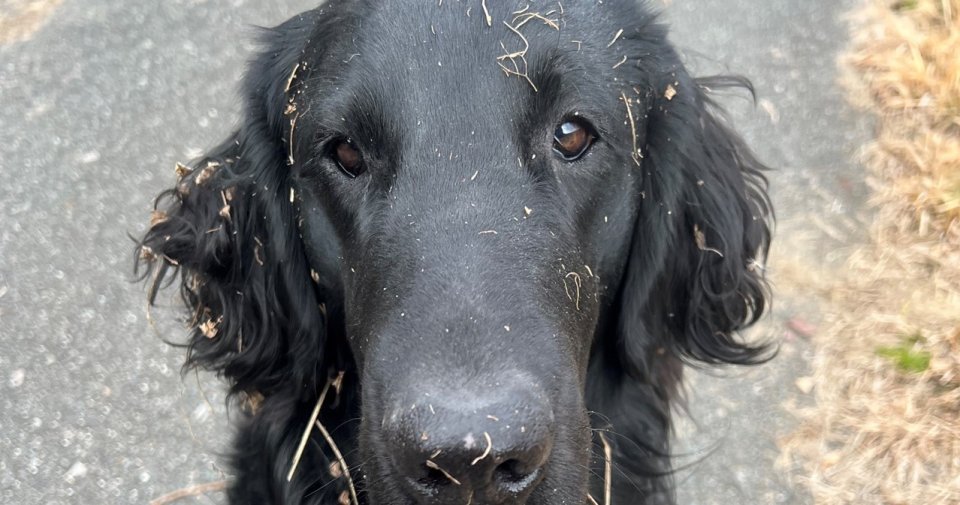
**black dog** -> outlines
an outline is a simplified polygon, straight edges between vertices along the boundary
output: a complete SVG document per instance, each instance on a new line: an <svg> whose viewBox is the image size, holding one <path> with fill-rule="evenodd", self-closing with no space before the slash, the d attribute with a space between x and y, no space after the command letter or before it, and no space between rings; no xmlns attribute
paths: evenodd
<svg viewBox="0 0 960 505"><path fill-rule="evenodd" d="M744 344L736 333L758 319L767 304L761 265L771 236L763 166L713 112L706 89L745 84L736 78L691 79L650 10L632 0L548 2L333 0L264 33L264 51L252 61L244 85L244 116L238 130L191 169L179 165L180 183L160 197L153 224L139 246L154 297L162 278L179 268L184 299L194 315L187 365L221 372L245 413L236 441L230 502L247 504L672 504L669 444L670 414L684 361L749 364L769 357L768 347Z"/></svg>

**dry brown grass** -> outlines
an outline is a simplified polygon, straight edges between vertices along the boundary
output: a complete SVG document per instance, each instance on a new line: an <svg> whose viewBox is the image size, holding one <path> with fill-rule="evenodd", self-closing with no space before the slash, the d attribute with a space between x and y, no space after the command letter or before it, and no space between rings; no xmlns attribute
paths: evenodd
<svg viewBox="0 0 960 505"><path fill-rule="evenodd" d="M844 62L853 77L853 90L878 116L878 140L869 147L866 159L876 212L869 243L851 256L838 280L818 287L827 299L824 329L815 337L815 406L797 409L802 421L801 428L784 442L785 462L798 464L818 504L960 504L960 0L872 0L857 16L853 51Z"/></svg>
<svg viewBox="0 0 960 505"><path fill-rule="evenodd" d="M63 0L0 0L0 44L6 44L29 39L43 24L60 4Z"/></svg>

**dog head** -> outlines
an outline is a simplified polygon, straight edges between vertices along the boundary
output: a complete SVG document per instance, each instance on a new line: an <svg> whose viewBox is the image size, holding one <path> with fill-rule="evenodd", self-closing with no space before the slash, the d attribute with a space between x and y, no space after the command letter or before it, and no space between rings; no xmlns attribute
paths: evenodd
<svg viewBox="0 0 960 505"><path fill-rule="evenodd" d="M141 256L155 265L154 288L172 266L181 268L184 298L194 314L188 364L218 371L230 381L233 392L285 399L283 405L312 405L333 372L345 371L360 424L356 430L368 503L585 503L592 447L590 410L623 431L632 413L663 429L679 357L711 363L748 363L762 358L765 348L743 344L735 334L760 316L766 304L760 264L769 240L769 211L760 164L712 111L705 88L733 82L690 77L652 14L632 0L535 6L525 9L482 3L332 1L263 34L264 49L252 62L243 85L244 114L237 132L188 170L169 193L141 245ZM638 461L623 463L627 471L658 471ZM286 438L299 430L299 419L287 419ZM666 448L666 440L650 448L650 459ZM646 426L624 435L635 444ZM611 441L614 450L627 453L626 445Z"/></svg>

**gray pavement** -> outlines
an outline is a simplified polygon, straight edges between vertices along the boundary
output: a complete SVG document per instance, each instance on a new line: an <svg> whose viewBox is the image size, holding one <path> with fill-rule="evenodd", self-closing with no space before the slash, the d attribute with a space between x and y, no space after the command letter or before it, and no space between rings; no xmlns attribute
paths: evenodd
<svg viewBox="0 0 960 505"><path fill-rule="evenodd" d="M212 377L179 377L182 352L164 345L160 338L182 336L171 290L148 320L141 287L131 282L132 243L126 235L143 233L153 195L173 182L173 162L191 158L223 137L236 121L236 85L251 47L249 25L273 25L314 4L310 1L181 0L130 2L71 0L52 10L46 24L24 41L0 44L0 504L143 503L170 490L223 478L218 455L226 449L229 432L220 386ZM777 248L831 262L857 240L864 190L853 156L869 135L869 124L846 104L836 80L835 59L847 40L840 16L855 0L672 0L664 11L693 68L701 73L731 71L752 77L764 102L757 110L738 98L724 99L740 129L768 162L780 169L771 176L780 222ZM804 399L792 383L807 372L810 351L803 340L792 338L774 362L757 369L691 374L691 410L677 426L681 504L806 504L810 500L775 469L776 441L792 424L781 403L790 398ZM815 321L817 308L808 298L779 297L773 315L757 330L760 335L780 335L784 319L800 315ZM211 495L183 503L221 503L222 496Z"/></svg>

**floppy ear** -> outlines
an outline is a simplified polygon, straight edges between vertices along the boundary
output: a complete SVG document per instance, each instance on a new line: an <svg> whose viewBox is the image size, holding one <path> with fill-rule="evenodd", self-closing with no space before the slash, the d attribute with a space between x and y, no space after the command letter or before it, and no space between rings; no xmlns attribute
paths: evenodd
<svg viewBox="0 0 960 505"><path fill-rule="evenodd" d="M626 278L621 309L621 334L626 368L635 376L649 380L652 357L669 349L674 355L707 363L751 364L770 358L769 345L752 345L740 339L739 332L758 320L766 308L768 296L763 266L770 239L772 213L767 194L763 166L739 137L720 120L706 90L732 86L753 90L745 79L722 77L696 80L692 78L678 65L652 81L642 165L645 179L640 212Z"/></svg>
<svg viewBox="0 0 960 505"><path fill-rule="evenodd" d="M295 208L290 201L290 185L284 140L286 95L290 77L313 26L312 18L301 16L263 34L265 50L251 63L243 87L245 102L240 129L190 168L178 165L178 186L159 195L151 226L137 247L137 267L148 281L149 300L152 304L163 279L179 271L182 297L191 314L186 368L197 367L218 372L231 382L231 393L270 395L283 387L312 397L324 375L325 323L323 289L313 282L297 224Z"/></svg>
<svg viewBox="0 0 960 505"><path fill-rule="evenodd" d="M591 423L597 428L594 455L601 455L608 446L621 471L630 476L634 489L614 489L614 501L630 502L638 489L649 503L672 503L670 436L670 409L682 376L681 358L708 363L755 363L769 358L768 346L743 343L737 333L759 319L768 303L762 265L769 245L771 210L766 194L765 170L739 138L716 117L705 89L749 85L740 79L693 80L678 64L633 90L648 109L633 108L637 131L645 134L639 165L628 170L642 170L643 183L638 196L639 212L617 306L616 338L598 338L592 351L586 391L588 409L598 414ZM663 54L664 61L676 56L669 51L651 50L649 54ZM604 460L596 456L593 467L601 471ZM602 437L607 426L618 436ZM595 482L596 490L601 491L603 482Z"/></svg>

